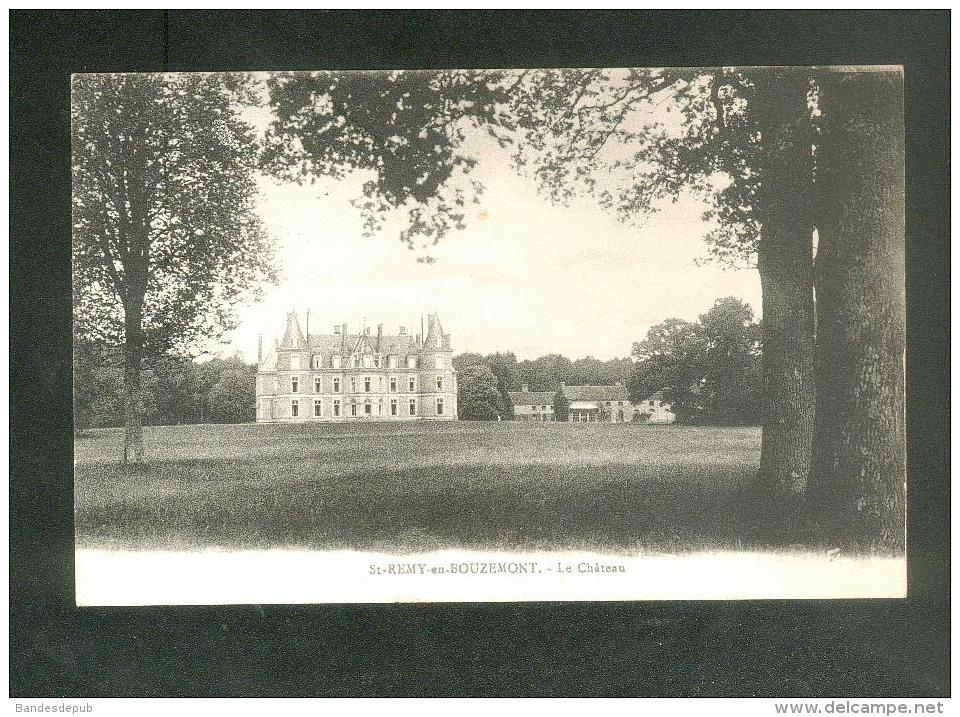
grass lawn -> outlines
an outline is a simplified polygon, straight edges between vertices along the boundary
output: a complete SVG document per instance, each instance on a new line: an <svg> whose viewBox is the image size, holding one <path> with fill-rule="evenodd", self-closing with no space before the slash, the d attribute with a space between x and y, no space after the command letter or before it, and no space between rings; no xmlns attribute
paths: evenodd
<svg viewBox="0 0 960 717"><path fill-rule="evenodd" d="M120 430L98 430L76 440L76 519L78 547L138 549L240 549L277 547L380 550L399 552L453 548L509 550L582 549L617 552L670 552L707 549L778 548L787 542L751 491L759 459L760 429L570 424L421 422L400 424L226 425L156 427L144 429L148 463L128 470L118 463L123 438Z"/></svg>

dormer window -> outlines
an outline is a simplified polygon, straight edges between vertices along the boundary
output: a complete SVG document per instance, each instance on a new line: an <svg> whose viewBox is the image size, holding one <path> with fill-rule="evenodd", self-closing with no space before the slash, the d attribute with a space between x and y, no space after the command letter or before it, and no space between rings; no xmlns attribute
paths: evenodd
<svg viewBox="0 0 960 717"><path fill-rule="evenodd" d="M412 355L407 357L407 368L417 368L417 357Z"/></svg>
<svg viewBox="0 0 960 717"><path fill-rule="evenodd" d="M312 358L312 368L317 369L322 367L322 358L320 354L315 354Z"/></svg>
<svg viewBox="0 0 960 717"><path fill-rule="evenodd" d="M397 367L398 361L398 357L395 355L388 355L387 360L387 366L392 369Z"/></svg>
<svg viewBox="0 0 960 717"><path fill-rule="evenodd" d="M377 369L381 367L381 356L378 354L374 356L374 365Z"/></svg>
<svg viewBox="0 0 960 717"><path fill-rule="evenodd" d="M338 353L332 356L332 368L337 369L341 369L341 357Z"/></svg>
<svg viewBox="0 0 960 717"><path fill-rule="evenodd" d="M290 354L289 360L290 370L300 370L300 358L299 354Z"/></svg>
<svg viewBox="0 0 960 717"><path fill-rule="evenodd" d="M436 368L439 369L443 369L444 365L443 356L438 355L436 358Z"/></svg>
<svg viewBox="0 0 960 717"><path fill-rule="evenodd" d="M352 366L357 369L360 365L360 357L357 355L353 355L352 360Z"/></svg>

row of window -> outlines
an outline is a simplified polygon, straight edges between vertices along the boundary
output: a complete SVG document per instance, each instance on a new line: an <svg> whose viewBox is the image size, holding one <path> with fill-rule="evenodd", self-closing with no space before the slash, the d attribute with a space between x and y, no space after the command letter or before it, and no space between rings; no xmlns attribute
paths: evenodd
<svg viewBox="0 0 960 717"><path fill-rule="evenodd" d="M381 368L384 363L380 354L353 354L349 359L349 364L354 368ZM300 354L289 354L290 370L300 370ZM321 355L312 355L310 363L310 367L314 369L324 368ZM398 355L388 355L386 363L386 368L398 368L399 359ZM330 367L336 369L343 368L340 354L331 355ZM406 368L418 368L418 357L410 355L406 357ZM444 368L443 356L437 355L435 359L435 368Z"/></svg>
<svg viewBox="0 0 960 717"><path fill-rule="evenodd" d="M290 380L290 393L300 393L300 376L292 376ZM363 377L363 391L369 393L372 389L372 377ZM340 377L333 377L333 393L341 393L341 381ZM314 393L322 393L322 378L314 377ZM398 381L397 377L390 377L390 392L396 393L398 389ZM409 392L416 391L416 381L415 377L409 377L407 382ZM444 381L442 376L436 376L435 383L437 390L443 390ZM350 377L350 392L357 393L357 378ZM383 378L378 376L378 390L383 390Z"/></svg>
<svg viewBox="0 0 960 717"><path fill-rule="evenodd" d="M292 399L290 415L295 418L300 416L300 399ZM322 400L313 400L313 417L323 417ZM399 405L397 399L391 399L389 405L389 416L399 416ZM332 417L338 417L342 416L340 399L335 399L332 404ZM410 399L407 407L408 415L413 416L417 415L417 399ZM368 400L362 405L363 415L373 415L373 404ZM436 415L444 415L444 401L439 397L436 401ZM354 417L359 415L358 411L359 407L356 402L350 402L349 407L349 415ZM383 405L382 401L377 404L377 415L382 415Z"/></svg>

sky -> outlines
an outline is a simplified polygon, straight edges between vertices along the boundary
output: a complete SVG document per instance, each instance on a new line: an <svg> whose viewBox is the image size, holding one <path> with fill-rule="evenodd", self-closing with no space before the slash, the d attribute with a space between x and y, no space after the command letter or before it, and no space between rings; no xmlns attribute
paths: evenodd
<svg viewBox="0 0 960 717"><path fill-rule="evenodd" d="M226 336L219 354L239 353L249 360L256 360L258 336L262 332L265 347L282 335L287 311L295 311L305 329L308 308L310 333L331 333L335 324L347 323L350 331L383 323L385 333L395 333L400 325L419 328L422 315L437 313L456 353L513 351L521 361L550 353L605 359L627 356L650 327L670 317L695 320L719 297L737 296L760 312L760 286L757 271L725 269L715 265L697 266L696 260L707 255L703 236L712 228L699 217L706 207L686 195L665 203L640 226L628 226L587 198L561 207L538 195L534 180L517 175L506 151L484 135L470 134L465 149L479 161L473 176L486 186L480 204L470 206L464 231L453 231L429 252L436 262L424 263L398 239L402 223L387 223L375 237L363 237L360 214L349 201L361 195L362 176L302 186L262 177L258 210L277 243L280 274L278 285L265 287L261 301L241 308L239 327ZM269 118L266 109L250 111L249 119L262 127Z"/></svg>

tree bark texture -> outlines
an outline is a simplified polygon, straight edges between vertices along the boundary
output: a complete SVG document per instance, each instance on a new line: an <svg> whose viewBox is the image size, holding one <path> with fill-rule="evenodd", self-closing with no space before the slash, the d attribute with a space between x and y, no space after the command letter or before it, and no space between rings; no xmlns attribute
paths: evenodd
<svg viewBox="0 0 960 717"><path fill-rule="evenodd" d="M817 373L819 397L811 503L827 531L882 551L901 552L905 545L905 249L903 88L901 72L838 71L825 73L820 82L824 135L818 161L819 243L816 261L816 286L818 305Z"/></svg>
<svg viewBox="0 0 960 717"><path fill-rule="evenodd" d="M800 498L809 478L815 411L814 339L815 321L812 254L812 142L807 101L809 78L804 71L770 68L757 73L755 105L761 131L760 185L757 210L762 224L758 249L758 267L762 287L763 421L760 472L761 486L782 497Z"/></svg>
<svg viewBox="0 0 960 717"><path fill-rule="evenodd" d="M124 446L123 461L127 464L142 463L144 456L143 433L143 406L142 383L143 344L141 306L139 302L134 301L125 307L124 368L123 400L124 420Z"/></svg>

